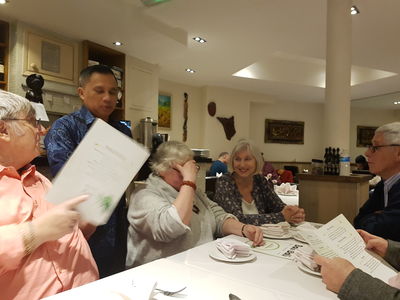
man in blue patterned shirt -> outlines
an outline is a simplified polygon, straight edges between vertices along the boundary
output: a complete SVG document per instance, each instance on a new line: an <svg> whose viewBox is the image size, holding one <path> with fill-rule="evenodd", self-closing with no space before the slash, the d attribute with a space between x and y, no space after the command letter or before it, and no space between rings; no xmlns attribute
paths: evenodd
<svg viewBox="0 0 400 300"><path fill-rule="evenodd" d="M110 117L116 106L118 99L119 90L116 79L112 71L109 67L102 65L95 65L86 68L80 72L78 93L83 103L82 109L65 116L55 121L52 127L46 136L45 141L49 163L53 176L55 176L84 137L96 118L102 119L121 132L132 138L131 132L126 126L117 121L111 120ZM91 232L84 232L99 269L100 278L105 277L124 270L125 268L127 229L128 225L127 221L125 196L123 196L110 218L107 224L92 228Z"/></svg>

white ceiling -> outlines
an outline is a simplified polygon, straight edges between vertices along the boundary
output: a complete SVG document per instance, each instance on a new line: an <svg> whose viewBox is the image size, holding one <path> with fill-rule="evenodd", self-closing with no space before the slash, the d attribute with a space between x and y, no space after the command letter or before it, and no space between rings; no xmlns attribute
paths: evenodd
<svg viewBox="0 0 400 300"><path fill-rule="evenodd" d="M144 7L140 0L11 0L8 4L0 7L0 17L11 20L16 19L77 40L90 40L111 47L113 41L119 40L124 43L119 50L148 62L159 65L161 78L196 86L221 86L267 94L282 100L316 102L324 102L324 77L326 30L326 0L172 0L153 7ZM351 91L353 99L393 93L400 90L400 0L354 0L361 13L352 17L353 27L353 73L360 69L364 73L362 80L354 74ZM258 72L257 79L232 76L240 70L246 74ZM208 43L200 44L192 40L196 35L206 39ZM185 72L186 67L195 69L197 73L191 74ZM386 77L377 80L376 74Z"/></svg>

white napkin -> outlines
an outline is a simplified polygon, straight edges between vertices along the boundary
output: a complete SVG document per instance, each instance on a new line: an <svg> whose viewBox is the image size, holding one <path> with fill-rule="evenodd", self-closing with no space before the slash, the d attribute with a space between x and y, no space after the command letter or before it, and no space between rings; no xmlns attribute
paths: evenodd
<svg viewBox="0 0 400 300"><path fill-rule="evenodd" d="M281 223L273 224L263 224L260 226L264 234L272 236L280 237L288 234L289 233L290 225L288 222L279 222Z"/></svg>
<svg viewBox="0 0 400 300"><path fill-rule="evenodd" d="M290 183L282 183L281 185L277 186L274 187L276 193L282 195L296 195L298 194L297 185L290 185Z"/></svg>
<svg viewBox="0 0 400 300"><path fill-rule="evenodd" d="M225 238L221 239L217 239L216 242L216 246L219 251L225 256L230 259L233 259L237 257L244 257L249 256L251 251L250 246L243 242L233 239L228 238Z"/></svg>
<svg viewBox="0 0 400 300"><path fill-rule="evenodd" d="M224 174L221 172L222 173L216 172L216 177L218 178L222 176Z"/></svg>
<svg viewBox="0 0 400 300"><path fill-rule="evenodd" d="M296 260L299 261L308 268L314 271L319 272L320 268L318 264L314 262L313 258L316 253L315 252L310 246L305 245L305 246L296 249L293 253Z"/></svg>

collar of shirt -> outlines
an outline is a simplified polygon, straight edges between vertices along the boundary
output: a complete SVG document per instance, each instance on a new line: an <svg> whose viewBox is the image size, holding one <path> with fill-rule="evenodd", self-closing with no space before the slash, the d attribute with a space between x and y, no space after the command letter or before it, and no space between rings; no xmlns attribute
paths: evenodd
<svg viewBox="0 0 400 300"><path fill-rule="evenodd" d="M396 174L384 181L384 206L386 207L388 203L388 194L393 185L400 179L400 173L398 173Z"/></svg>
<svg viewBox="0 0 400 300"><path fill-rule="evenodd" d="M22 180L30 175L31 175L35 174L36 170L36 167L33 165L29 164L19 170L19 172L13 167L7 167L0 165L0 176L5 175L16 178Z"/></svg>

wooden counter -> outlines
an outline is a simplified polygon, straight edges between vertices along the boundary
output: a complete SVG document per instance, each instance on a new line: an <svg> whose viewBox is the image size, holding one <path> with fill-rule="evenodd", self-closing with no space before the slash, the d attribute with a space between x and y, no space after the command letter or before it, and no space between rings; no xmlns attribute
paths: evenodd
<svg viewBox="0 0 400 300"><path fill-rule="evenodd" d="M322 223L326 223L341 213L352 223L354 218L358 213L359 209L368 198L369 188L369 183L370 175L358 175L344 176L322 175L298 174L299 184L299 206L305 209L307 221Z"/></svg>

